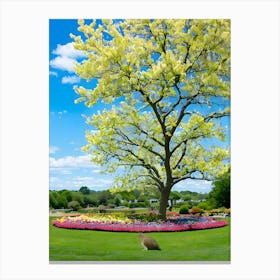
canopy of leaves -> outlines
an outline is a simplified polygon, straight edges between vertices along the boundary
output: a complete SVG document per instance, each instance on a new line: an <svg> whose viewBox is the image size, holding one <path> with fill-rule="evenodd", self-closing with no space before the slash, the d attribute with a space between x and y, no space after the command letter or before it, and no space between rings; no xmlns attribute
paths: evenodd
<svg viewBox="0 0 280 280"><path fill-rule="evenodd" d="M81 96L76 102L84 101L89 108L100 101L112 104L111 108L88 117L87 122L94 126L95 132L88 131L86 135L88 143L83 149L91 153L93 161L106 166L108 172L113 172L120 166L126 170L127 177L117 178L116 186L154 186L162 191L167 184L169 188L184 179L211 179L224 173L227 168L225 162L229 155L229 151L216 145L203 145L203 139L215 139L219 141L225 141L226 132L224 127L220 125L220 118L229 115L230 79L230 20L168 20L158 19L156 20L128 20L120 21L104 20L100 23L94 20L89 24L85 24L84 20L79 20L79 30L83 36L71 35L75 43L75 48L84 52L86 56L85 60L77 64L75 70L78 75L88 81L97 79L97 86L93 88L75 87L76 92Z"/></svg>

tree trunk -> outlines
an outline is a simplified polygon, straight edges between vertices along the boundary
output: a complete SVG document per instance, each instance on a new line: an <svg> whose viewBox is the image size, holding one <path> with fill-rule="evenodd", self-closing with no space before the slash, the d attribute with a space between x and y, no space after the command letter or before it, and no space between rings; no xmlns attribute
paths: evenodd
<svg viewBox="0 0 280 280"><path fill-rule="evenodd" d="M170 189L165 187L161 192L160 200L159 213L161 219L166 220L166 209L168 205L168 201L170 193Z"/></svg>

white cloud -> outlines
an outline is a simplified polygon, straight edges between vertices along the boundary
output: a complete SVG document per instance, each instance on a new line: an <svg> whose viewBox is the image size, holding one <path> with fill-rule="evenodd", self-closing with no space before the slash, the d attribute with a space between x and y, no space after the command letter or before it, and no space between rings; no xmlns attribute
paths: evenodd
<svg viewBox="0 0 280 280"><path fill-rule="evenodd" d="M94 174L91 172L93 167L87 168L88 163L86 158L84 164L79 164L85 166L82 170L75 167L60 167L65 166L73 165L73 157L70 165L69 163L69 157L65 157L58 160L56 162L52 160L51 166L56 166L50 168L50 189L69 189L76 190L83 186L87 186L91 189L98 190L103 190L108 189L113 187L113 177L106 175ZM84 158L76 157L76 163L79 163L80 161L84 161ZM98 170L101 168L97 168ZM73 173L70 172L73 171Z"/></svg>
<svg viewBox="0 0 280 280"><path fill-rule="evenodd" d="M78 83L80 82L80 78L78 76L72 75L74 76L66 76L62 78L62 84L71 84Z"/></svg>
<svg viewBox="0 0 280 280"><path fill-rule="evenodd" d="M54 146L50 146L49 148L49 152L50 154L54 154L60 149L58 147Z"/></svg>
<svg viewBox="0 0 280 280"><path fill-rule="evenodd" d="M74 168L69 167L65 168L57 167L50 167L50 174L55 175L69 175L73 174L72 171Z"/></svg>
<svg viewBox="0 0 280 280"><path fill-rule="evenodd" d="M54 76L56 76L57 78L58 74L58 73L53 71L49 71L49 75Z"/></svg>
<svg viewBox="0 0 280 280"><path fill-rule="evenodd" d="M201 180L186 180L180 182L174 186L174 190L182 191L185 190L193 191L197 192L208 193L212 188L212 183L211 181Z"/></svg>
<svg viewBox="0 0 280 280"><path fill-rule="evenodd" d="M112 187L113 181L113 179L107 179L97 178L85 176L86 177L78 177L72 178L74 179L68 182L66 182L71 184L75 187L78 188L84 185L88 186L89 188L93 188L96 190L107 189L111 187Z"/></svg>
<svg viewBox="0 0 280 280"><path fill-rule="evenodd" d="M54 183L59 181L59 178L55 177L50 177L49 179L50 183Z"/></svg>
<svg viewBox="0 0 280 280"><path fill-rule="evenodd" d="M60 115L60 116L67 113L67 110L62 110L64 111L60 111L59 110L58 115Z"/></svg>
<svg viewBox="0 0 280 280"><path fill-rule="evenodd" d="M57 112L58 118L61 119L63 115L67 113L67 112L68 111L65 110Z"/></svg>
<svg viewBox="0 0 280 280"><path fill-rule="evenodd" d="M113 179L99 179L95 181L97 182L95 183L99 184L110 185L114 182Z"/></svg>
<svg viewBox="0 0 280 280"><path fill-rule="evenodd" d="M81 156L76 156L78 157L68 156L56 159L52 157L50 157L50 168L65 168L70 167L74 168L87 167L92 167L96 166L95 164L90 161L90 155L85 155Z"/></svg>
<svg viewBox="0 0 280 280"><path fill-rule="evenodd" d="M94 180L93 179L92 177L85 177L87 176L83 177L79 176L75 178L75 180L83 182L86 181Z"/></svg>
<svg viewBox="0 0 280 280"><path fill-rule="evenodd" d="M53 157L49 157L49 162L50 174L53 175L70 175L74 173L83 168L84 170L83 172L87 172L95 171L96 168L96 172L92 172L98 174L100 170L100 167L90 161L90 155L82 155L84 156L79 156L75 157L71 156L62 157L57 159ZM79 177L79 179L81 178L83 177ZM88 177L88 179L90 178L92 177Z"/></svg>
<svg viewBox="0 0 280 280"><path fill-rule="evenodd" d="M74 72L74 67L76 60L72 58L66 57L58 56L56 57L50 61L50 66L56 69L58 69L72 73Z"/></svg>
<svg viewBox="0 0 280 280"><path fill-rule="evenodd" d="M83 52L74 48L73 43L72 44L71 42L64 45L62 45L58 44L56 49L52 51L53 54L64 57L74 58L83 57L85 56Z"/></svg>
<svg viewBox="0 0 280 280"><path fill-rule="evenodd" d="M62 45L58 44L56 49L51 52L56 55L57 55L55 58L50 61L50 66L56 69L59 69L64 71L68 71L69 73L73 73L74 71L74 66L77 59L78 58L85 57L84 53L81 51L77 50L73 47L73 43L68 43L64 45ZM64 83L68 83L70 82L66 82Z"/></svg>

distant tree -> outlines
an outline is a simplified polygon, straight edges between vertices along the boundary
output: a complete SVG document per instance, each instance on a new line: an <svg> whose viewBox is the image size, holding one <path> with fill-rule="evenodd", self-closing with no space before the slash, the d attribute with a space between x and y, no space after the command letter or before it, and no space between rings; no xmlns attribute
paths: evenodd
<svg viewBox="0 0 280 280"><path fill-rule="evenodd" d="M230 168L229 171L222 177L213 182L213 188L209 194L209 198L210 202L214 203L216 208L221 207L231 208L230 207Z"/></svg>
<svg viewBox="0 0 280 280"><path fill-rule="evenodd" d="M120 193L116 193L114 196L114 199L121 201L122 199L122 197Z"/></svg>
<svg viewBox="0 0 280 280"><path fill-rule="evenodd" d="M190 201L192 199L191 195L185 194L186 195L182 195L182 199L184 199L186 201Z"/></svg>
<svg viewBox="0 0 280 280"><path fill-rule="evenodd" d="M51 191L49 193L49 204L50 208L52 208L57 209L58 207L58 203L56 195L56 193Z"/></svg>
<svg viewBox="0 0 280 280"><path fill-rule="evenodd" d="M65 197L68 203L69 202L73 200L72 197L72 192L68 190L63 190L61 193L61 195Z"/></svg>
<svg viewBox="0 0 280 280"><path fill-rule="evenodd" d="M87 186L83 186L79 189L79 193L80 192L86 195L86 194L90 194L90 190Z"/></svg>
<svg viewBox="0 0 280 280"><path fill-rule="evenodd" d="M121 194L123 200L130 201L130 200L134 200L135 198L134 194L132 193L134 192L128 191L124 190L126 191L122 191L118 193ZM139 197L138 198L139 200Z"/></svg>
<svg viewBox="0 0 280 280"><path fill-rule="evenodd" d="M207 199L209 195L208 193L199 193L198 195L198 199L201 200Z"/></svg>
<svg viewBox="0 0 280 280"><path fill-rule="evenodd" d="M62 195L60 193L57 199L57 208L67 208L67 203L68 205L67 199Z"/></svg>
<svg viewBox="0 0 280 280"><path fill-rule="evenodd" d="M135 199L138 199L141 194L141 191L140 190L135 188L135 189L132 190L133 194Z"/></svg>
<svg viewBox="0 0 280 280"><path fill-rule="evenodd" d="M170 195L170 198L174 200L179 200L181 197L180 193L177 191L172 191Z"/></svg>
<svg viewBox="0 0 280 280"><path fill-rule="evenodd" d="M98 193L98 204L101 205L106 205L108 204L108 200L114 198L112 194L107 190L103 191L102 191Z"/></svg>
<svg viewBox="0 0 280 280"><path fill-rule="evenodd" d="M95 195L90 194L88 195L84 195L84 203L87 207L87 205L93 206L97 206L98 204L98 202L95 196Z"/></svg>
<svg viewBox="0 0 280 280"><path fill-rule="evenodd" d="M137 201L140 202L145 202L147 199L147 197L143 195L142 195L138 197Z"/></svg>
<svg viewBox="0 0 280 280"><path fill-rule="evenodd" d="M71 199L74 201L78 201L82 207L85 207L86 205L84 201L84 199L85 195L82 193L78 191L79 192L73 192L72 195L73 198Z"/></svg>
<svg viewBox="0 0 280 280"><path fill-rule="evenodd" d="M121 200L117 197L115 197L114 200L114 204L115 206L119 206L121 204Z"/></svg>

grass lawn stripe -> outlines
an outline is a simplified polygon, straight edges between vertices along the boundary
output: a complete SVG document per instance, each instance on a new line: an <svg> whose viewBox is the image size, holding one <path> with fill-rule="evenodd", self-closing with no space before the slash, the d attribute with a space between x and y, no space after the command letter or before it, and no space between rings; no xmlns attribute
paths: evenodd
<svg viewBox="0 0 280 280"><path fill-rule="evenodd" d="M139 243L138 233L114 232L110 232L86 230L81 230L63 229L55 227L50 224L50 229L49 233L50 237L50 261L230 261L230 219L228 219L229 225L221 228L209 229L193 231L175 232L146 233L156 239L162 249L161 251L144 251Z"/></svg>

